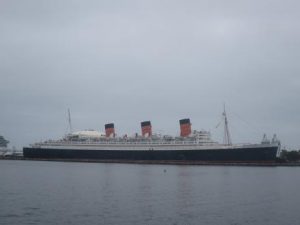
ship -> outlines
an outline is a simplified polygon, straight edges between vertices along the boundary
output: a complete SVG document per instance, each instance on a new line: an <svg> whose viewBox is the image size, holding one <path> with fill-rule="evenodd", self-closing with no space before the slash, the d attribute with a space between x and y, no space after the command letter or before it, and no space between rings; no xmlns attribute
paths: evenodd
<svg viewBox="0 0 300 225"><path fill-rule="evenodd" d="M116 162L144 162L146 163L177 162L228 163L258 163L275 162L280 150L280 143L275 134L271 141L264 135L262 142L257 144L232 144L225 108L222 114L224 123L224 139L222 143L212 140L210 131L200 130L192 130L192 125L189 118L179 120L180 130L180 135L176 136L165 135L153 133L151 121L145 121L141 122L141 134L136 133L132 136L124 135L120 138L116 133L114 123L108 123L104 125L105 133L93 130L87 130L74 132L70 132L62 138L58 140L49 140L35 143L23 148L24 159L62 160L89 161ZM70 112L68 110L70 131L72 131Z"/></svg>

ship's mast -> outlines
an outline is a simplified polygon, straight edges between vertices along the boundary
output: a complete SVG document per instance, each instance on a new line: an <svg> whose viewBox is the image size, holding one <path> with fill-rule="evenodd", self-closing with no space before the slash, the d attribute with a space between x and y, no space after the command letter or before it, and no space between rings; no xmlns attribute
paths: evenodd
<svg viewBox="0 0 300 225"><path fill-rule="evenodd" d="M223 114L224 118L224 138L223 140L225 145L232 145L231 137L230 134L228 125L228 121L226 113L225 104L224 105L224 110Z"/></svg>
<svg viewBox="0 0 300 225"><path fill-rule="evenodd" d="M70 133L74 132L73 131L72 127L71 118L70 110L68 107L68 120Z"/></svg>

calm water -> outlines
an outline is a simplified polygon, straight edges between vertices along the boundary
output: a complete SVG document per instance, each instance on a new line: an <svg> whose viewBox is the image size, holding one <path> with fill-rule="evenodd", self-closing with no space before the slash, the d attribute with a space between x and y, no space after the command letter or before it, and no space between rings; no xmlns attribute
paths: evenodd
<svg viewBox="0 0 300 225"><path fill-rule="evenodd" d="M17 161L0 160L0 224L103 224L107 225L114 224L130 225L135 224L158 225L158 224L173 225L212 224L216 225L229 224L249 224L274 225L278 224L287 225L300 224L300 168L233 167L211 166L180 166L80 163Z"/></svg>

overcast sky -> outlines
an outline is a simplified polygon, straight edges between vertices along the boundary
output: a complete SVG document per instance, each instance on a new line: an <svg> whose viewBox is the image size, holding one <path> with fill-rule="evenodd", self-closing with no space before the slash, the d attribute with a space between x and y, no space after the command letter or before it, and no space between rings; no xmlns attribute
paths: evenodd
<svg viewBox="0 0 300 225"><path fill-rule="evenodd" d="M222 128L215 129L220 120L224 102L227 109L233 142L260 142L263 134L267 133L269 137L276 133L284 146L300 149L300 5L298 0L212 0L208 1L194 0L171 1L159 0L144 1L138 0L107 1L95 0L76 1L66 0L0 0L0 134L11 141L10 146L21 147L40 140L59 138L67 132L67 109L70 108L74 130L93 129L103 131L105 122L114 122L118 134L140 132L140 121L151 119L154 131L175 135L179 133L178 119L190 118L194 129L205 129L211 131L214 138L222 142Z"/></svg>

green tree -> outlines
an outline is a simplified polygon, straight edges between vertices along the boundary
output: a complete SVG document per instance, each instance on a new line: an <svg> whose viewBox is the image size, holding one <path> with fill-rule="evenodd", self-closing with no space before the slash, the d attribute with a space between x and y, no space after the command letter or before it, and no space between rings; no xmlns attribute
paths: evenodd
<svg viewBox="0 0 300 225"><path fill-rule="evenodd" d="M300 150L297 151L295 150L292 151L282 150L280 157L282 159L286 161L294 162L296 161L300 161Z"/></svg>
<svg viewBox="0 0 300 225"><path fill-rule="evenodd" d="M10 142L6 140L6 138L5 140L3 136L0 136L0 147L7 147L7 144Z"/></svg>

